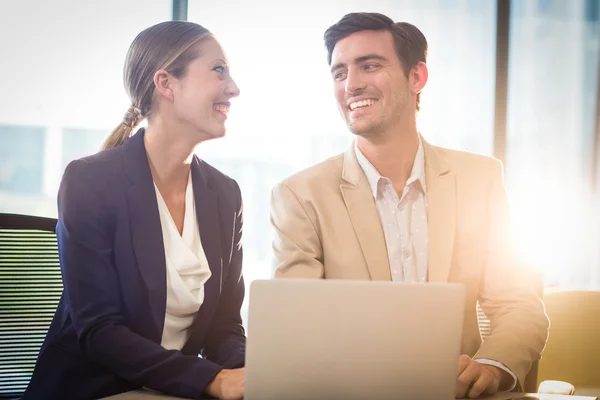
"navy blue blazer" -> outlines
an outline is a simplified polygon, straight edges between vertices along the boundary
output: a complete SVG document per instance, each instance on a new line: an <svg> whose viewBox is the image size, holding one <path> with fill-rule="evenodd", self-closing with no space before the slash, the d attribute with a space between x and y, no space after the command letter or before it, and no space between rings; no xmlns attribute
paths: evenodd
<svg viewBox="0 0 600 400"><path fill-rule="evenodd" d="M201 398L205 388L221 369L243 367L245 355L245 335L240 314L244 293L241 240L242 222L242 202L239 187L235 181L194 156L191 168L199 229L202 243L212 275L205 285L205 299L191 327L191 336L181 351L167 350L160 345L166 309L166 271L163 241L156 195L144 143L144 130L141 129L123 145L70 163L66 169L59 189L57 234L64 290L37 361L31 381L22 399L95 399L143 387L182 397Z"/></svg>

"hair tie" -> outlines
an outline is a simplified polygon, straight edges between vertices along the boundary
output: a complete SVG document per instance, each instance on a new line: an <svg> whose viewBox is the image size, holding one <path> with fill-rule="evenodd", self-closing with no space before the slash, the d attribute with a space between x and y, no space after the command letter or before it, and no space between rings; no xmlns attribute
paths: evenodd
<svg viewBox="0 0 600 400"><path fill-rule="evenodd" d="M143 117L140 109L132 105L131 104L124 116L123 120L123 124L127 126L128 127L133 128L138 125Z"/></svg>

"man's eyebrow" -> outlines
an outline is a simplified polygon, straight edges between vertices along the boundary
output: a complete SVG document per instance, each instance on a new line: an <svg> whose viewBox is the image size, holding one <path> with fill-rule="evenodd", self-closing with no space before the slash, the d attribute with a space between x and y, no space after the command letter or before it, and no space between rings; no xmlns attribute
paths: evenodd
<svg viewBox="0 0 600 400"><path fill-rule="evenodd" d="M383 61L387 61L387 58L377 54L367 54L369 55L362 56L355 59L354 62L355 64L359 64L369 60L376 60Z"/></svg>
<svg viewBox="0 0 600 400"><path fill-rule="evenodd" d="M371 60L387 61L388 60L384 57L380 55L376 54L368 54L354 59L354 63L357 64L363 63L363 62ZM344 63L335 63L331 68L331 72L332 72L347 65Z"/></svg>
<svg viewBox="0 0 600 400"><path fill-rule="evenodd" d="M332 72L338 69L342 68L346 66L346 64L342 63L337 63L331 67L331 72Z"/></svg>

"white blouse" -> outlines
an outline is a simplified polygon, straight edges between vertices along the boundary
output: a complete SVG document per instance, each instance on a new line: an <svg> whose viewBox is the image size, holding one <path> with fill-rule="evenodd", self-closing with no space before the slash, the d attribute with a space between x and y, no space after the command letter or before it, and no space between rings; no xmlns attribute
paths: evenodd
<svg viewBox="0 0 600 400"><path fill-rule="evenodd" d="M196 213L192 179L190 170L185 197L185 209L183 231L180 235L165 202L156 186L155 189L157 198L165 252L167 287L166 312L161 344L166 349L181 350L189 338L190 333L189 329L204 299L204 285L210 277L211 273L201 242Z"/></svg>

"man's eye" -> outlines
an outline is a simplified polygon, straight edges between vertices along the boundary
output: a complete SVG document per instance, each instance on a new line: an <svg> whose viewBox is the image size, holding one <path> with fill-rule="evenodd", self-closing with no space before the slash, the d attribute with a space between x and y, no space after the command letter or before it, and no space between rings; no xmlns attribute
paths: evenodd
<svg viewBox="0 0 600 400"><path fill-rule="evenodd" d="M221 73L225 72L225 67L223 66L218 66L213 69L213 70L219 73Z"/></svg>
<svg viewBox="0 0 600 400"><path fill-rule="evenodd" d="M378 67L376 66L378 65L372 64L366 64L364 67L365 70L372 70Z"/></svg>
<svg viewBox="0 0 600 400"><path fill-rule="evenodd" d="M337 80L341 80L345 78L345 72L340 71L340 72L335 73L334 75L334 79Z"/></svg>

